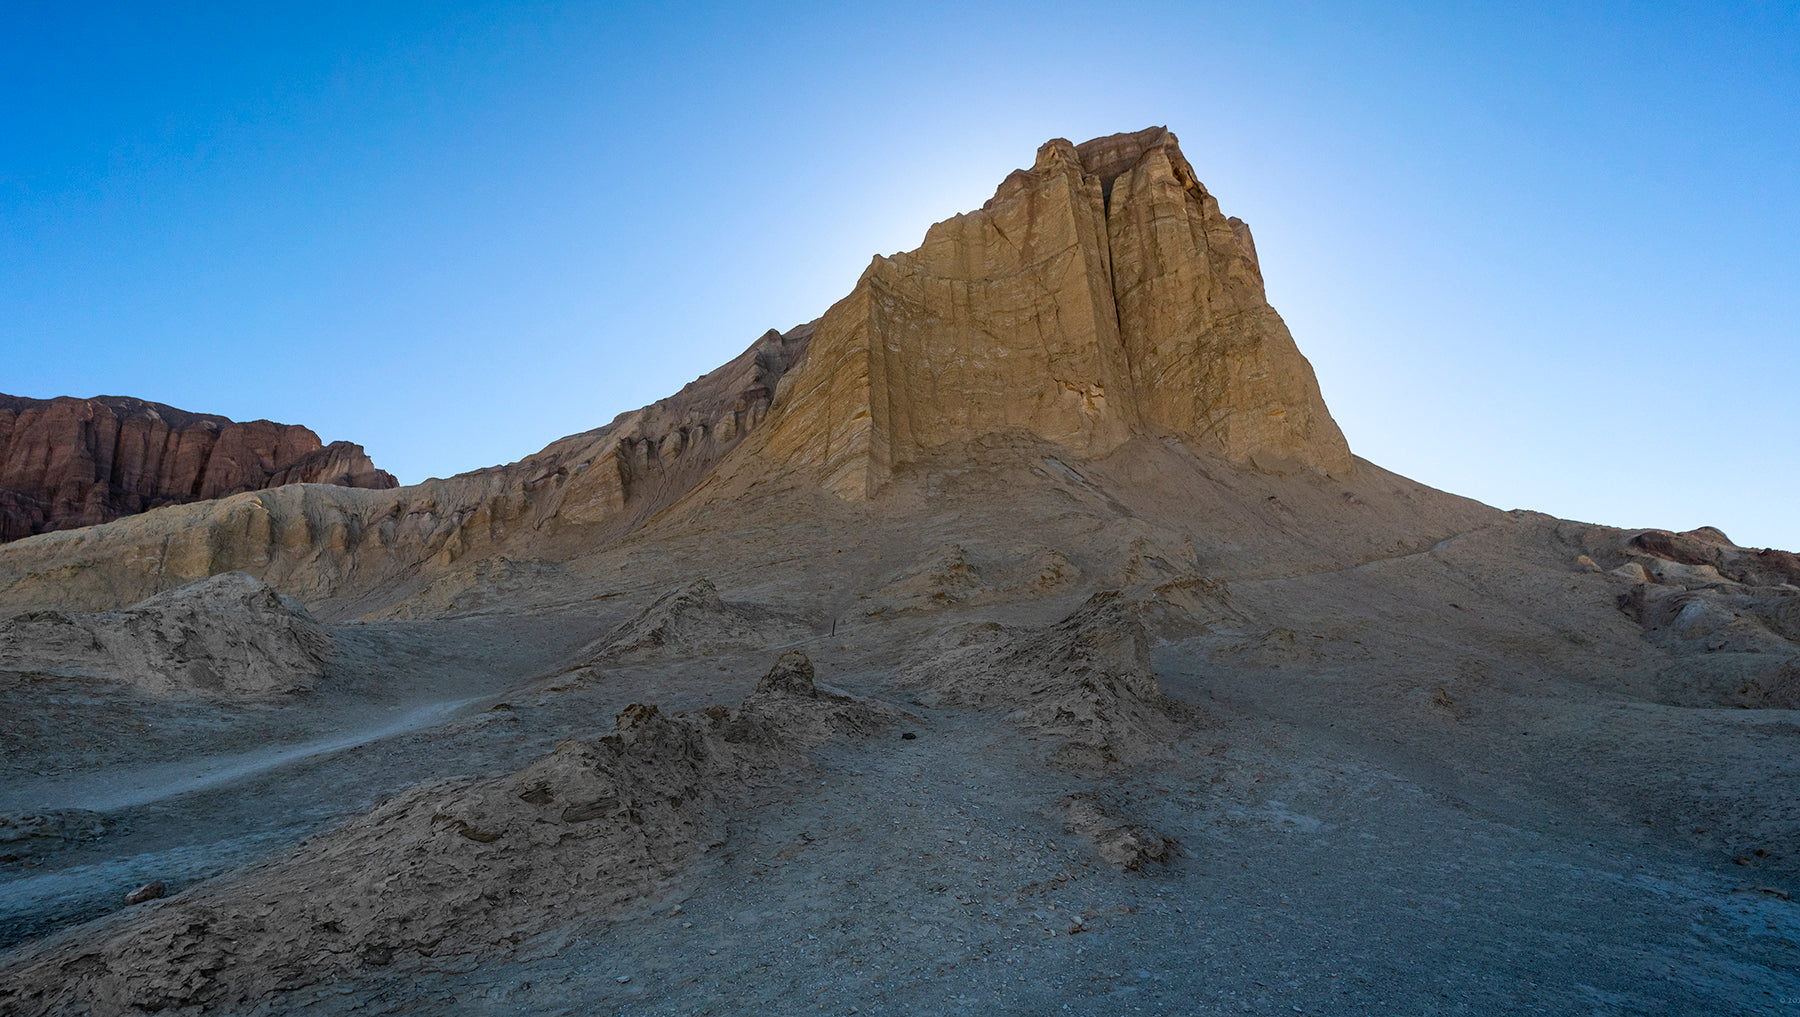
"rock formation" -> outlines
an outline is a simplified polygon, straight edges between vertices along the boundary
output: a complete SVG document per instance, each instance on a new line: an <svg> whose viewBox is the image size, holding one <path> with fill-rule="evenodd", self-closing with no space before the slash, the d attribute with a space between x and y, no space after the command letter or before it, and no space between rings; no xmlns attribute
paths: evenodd
<svg viewBox="0 0 1800 1017"><path fill-rule="evenodd" d="M91 811L78 809L64 809L22 814L0 814L0 864L16 862L47 854L77 843L97 839L105 834L108 825L105 816Z"/></svg>
<svg viewBox="0 0 1800 1017"><path fill-rule="evenodd" d="M290 486L250 492L209 503L176 506L92 528L59 532L7 549L0 570L0 598L12 605L107 609L223 571L245 570L309 601L358 594L414 578L422 567L441 567L523 537L547 536L560 527L591 538L621 531L684 494L765 419L782 377L804 359L813 327L805 324L784 334L770 330L740 356L686 386L676 395L620 416L602 428L564 438L519 462L391 490ZM40 565L56 570L60 578L45 584Z"/></svg>
<svg viewBox="0 0 1800 1017"><path fill-rule="evenodd" d="M875 261L853 294L817 323L774 334L675 395L511 464L391 491L296 483L39 535L0 547L0 1010L0 1014L593 1012L922 1013L1245 1009L1439 1011L1448 997L1469 1011L1757 1013L1796 995L1800 821L1800 559L1737 547L1716 531L1626 531L1475 504L1352 459L1263 290L1249 231L1220 213L1163 130L1046 148L981 210L934 226L919 251ZM304 696L208 697L303 687L338 658Z"/></svg>
<svg viewBox="0 0 1800 1017"><path fill-rule="evenodd" d="M990 622L953 629L931 642L906 671L911 681L928 687L929 693L943 702L1008 708L1012 722L1033 733L1062 741L1057 758L1075 764L1113 763L1123 759L1139 760L1159 755L1176 732L1179 716L1162 692L1150 659L1150 639L1135 606L1115 591L1101 591L1061 621L1047 627L1018 630Z"/></svg>
<svg viewBox="0 0 1800 1017"><path fill-rule="evenodd" d="M1357 469L1305 359L1266 300L1249 228L1222 215L1165 128L1074 144L1046 143L1032 169L1015 171L982 209L936 224L917 251L875 260L853 291L815 323L764 335L743 354L674 395L514 463L389 492L282 486L79 531L0 558L0 599L12 605L109 609L223 570L244 570L312 603L330 599L354 615L414 593L459 560L503 553L542 556L544 546L583 546L616 539L700 487L753 486L772 476L858 503L923 456L1001 434L1045 442L1080 458L1104 456L1137 439L1170 439L1203 457L1343 481Z"/></svg>
<svg viewBox="0 0 1800 1017"><path fill-rule="evenodd" d="M595 739L564 741L548 756L519 772L479 781L449 780L411 789L354 822L305 845L294 857L170 899L135 924L112 927L97 949L77 959L48 950L11 972L0 989L0 1013L28 1012L75 1005L90 1013L114 1014L195 1007L236 1010L274 990L493 948L495 928L552 927L566 915L612 909L654 890L722 836L731 809L755 802L754 787L772 774L804 765L805 751L829 740L865 737L894 722L899 710L814 685L811 662L790 650L736 710L717 705L701 713L668 715L652 705L632 704L618 715L615 731Z"/></svg>
<svg viewBox="0 0 1800 1017"><path fill-rule="evenodd" d="M1335 476L1352 469L1349 449L1322 400L1310 367L1266 298L1253 240L1243 221L1223 216L1165 128L1154 128L1073 145L1061 138L1043 145L1031 170L1014 171L982 209L937 223L918 250L872 261L852 294L832 307L819 322L810 359L768 440L771 459L809 467L829 489L852 500L870 497L893 473L924 451L999 430L1022 429L1089 457L1105 454L1135 435L1172 435L1231 459L1276 469L1292 463Z"/></svg>
<svg viewBox="0 0 1800 1017"><path fill-rule="evenodd" d="M1081 569L1055 548L1028 545L1005 549L1009 552L975 561L968 550L955 543L921 554L918 560L889 577L867 597L861 611L869 615L926 613L962 604L983 603L1012 598L1039 597L1062 591L1081 578Z"/></svg>
<svg viewBox="0 0 1800 1017"><path fill-rule="evenodd" d="M1584 571L1598 571L1624 591L1615 595L1617 608L1640 627L1645 641L1668 652L1671 658L1662 668L1654 698L1671 705L1782 709L1800 708L1800 585L1800 558L1782 550L1741 548L1714 527L1678 533L1662 530L1611 532L1589 542Z"/></svg>
<svg viewBox="0 0 1800 1017"><path fill-rule="evenodd" d="M709 580L702 578L663 595L601 639L583 648L577 655L582 666L663 656L689 656L727 648L763 647L781 641L793 641L812 633L795 618L749 604L726 603Z"/></svg>
<svg viewBox="0 0 1800 1017"><path fill-rule="evenodd" d="M291 483L320 483L379 490L398 486L394 477L376 468L360 446L344 441L325 446L310 428L267 421L235 422L221 416L192 413L157 403L122 397L33 399L0 395L0 542L42 532L96 524L162 506L210 499Z"/></svg>
<svg viewBox="0 0 1800 1017"><path fill-rule="evenodd" d="M308 688L320 677L332 651L331 638L300 604L244 573L231 571L145 600L127 610L83 615L40 610L0 621L0 670L103 678L125 682L152 692L193 692L235 695L264 695Z"/></svg>
<svg viewBox="0 0 1800 1017"><path fill-rule="evenodd" d="M1751 585L1770 586L1789 585L1800 586L1800 555L1777 549L1750 549L1737 546L1721 531L1711 526L1677 534L1663 530L1649 530L1637 532L1622 542L1622 551L1680 564L1713 569L1712 581L1724 580Z"/></svg>
<svg viewBox="0 0 1800 1017"><path fill-rule="evenodd" d="M1166 866L1179 848L1173 839L1133 822L1114 817L1098 797L1090 793L1078 793L1067 797L1062 804L1066 829L1082 836L1092 844L1096 854L1121 871L1142 872L1151 861Z"/></svg>

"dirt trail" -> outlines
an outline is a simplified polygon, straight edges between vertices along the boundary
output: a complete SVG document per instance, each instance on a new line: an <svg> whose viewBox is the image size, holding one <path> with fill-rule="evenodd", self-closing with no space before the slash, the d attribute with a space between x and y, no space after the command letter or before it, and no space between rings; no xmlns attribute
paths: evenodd
<svg viewBox="0 0 1800 1017"><path fill-rule="evenodd" d="M138 807L179 795L212 789L283 766L342 751L443 722L461 708L489 697L480 696L390 709L398 713L381 724L293 745L277 745L253 751L191 758L139 768L80 773L15 784L0 790L0 812L35 812L63 809L79 809L105 813Z"/></svg>

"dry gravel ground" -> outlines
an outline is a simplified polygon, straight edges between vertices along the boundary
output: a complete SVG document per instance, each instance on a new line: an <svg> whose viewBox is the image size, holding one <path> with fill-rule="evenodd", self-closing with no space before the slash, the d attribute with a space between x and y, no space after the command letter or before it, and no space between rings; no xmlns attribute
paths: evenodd
<svg viewBox="0 0 1800 1017"><path fill-rule="evenodd" d="M1091 772L1050 766L1047 746L985 712L922 706L878 670L831 674L837 685L899 701L917 719L875 741L827 747L754 813L732 818L730 836L665 890L614 914L593 914L511 952L427 960L270 997L264 1013L1046 1013L1786 1013L1800 996L1800 914L1779 888L1792 883L1584 811L1496 777L1493 795L1420 751L1378 712L1328 704L1330 685L1285 688L1282 675L1214 666L1202 639L1162 646L1154 657L1166 691L1204 714L1163 762ZM467 712L449 723L122 814L126 831L57 860L54 870L118 893L151 875L186 881L276 848L454 760L470 772L504 771L546 750L547 728L587 728L651 691L677 706L737 699L755 678L750 655L739 661L687 661L605 676L584 687L508 697L512 710ZM1065 826L1061 801L1072 792L1094 794L1110 814L1166 834L1180 844L1172 863L1119 873ZM93 856L152 845L123 865Z"/></svg>
<svg viewBox="0 0 1800 1017"><path fill-rule="evenodd" d="M0 714L7 718L0 817L69 808L104 812L109 832L98 839L59 845L49 852L12 849L24 857L0 865L0 946L64 925L117 910L125 889L162 879L172 892L295 843L305 836L365 810L404 786L470 768L519 765L548 750L555 735L518 739L503 713L484 712L495 693L549 665L588 635L591 619L521 618L347 626L335 630L341 653L331 678L305 695L244 702L144 695L126 686L0 672Z"/></svg>
<svg viewBox="0 0 1800 1017"><path fill-rule="evenodd" d="M441 583L420 595L446 618L333 625L340 657L310 693L262 701L163 697L87 682L13 674L0 683L1 813L107 805L105 835L0 865L0 1012L39 1013L21 986L55 987L58 970L230 883L279 872L295 846L426 780L518 772L567 739L599 736L629 703L652 702L668 713L742 702L788 643L801 644L827 683L906 711L902 725L866 738L830 740L720 809L716 836L642 896L532 924L524 937L475 928L491 945L406 956L320 981L305 970L249 1004L176 1006L162 1012L423 1014L1056 1013L1087 1014L1790 1014L1800 1007L1800 711L1695 705L1680 653L1653 642L1615 605L1625 581L1575 564L1585 547L1565 524L1526 514L1445 517L1409 536L1363 535L1358 549L1261 554L1248 521L1231 541L1187 540L1154 520L1195 511L1145 498L1115 512L1079 484L1062 500L1026 490L1018 513L996 510L995 478L979 472L941 482L978 487L974 500L859 529L831 518L760 516L732 542L698 528L570 562L520 586ZM1076 754L999 695L988 708L955 704L917 667L956 625L1001 623L1022 666L1052 667L1019 644L1113 585L1150 604L1151 661L1176 722L1153 750L1110 763ZM816 632L595 662L581 653L659 597L707 575L740 617L754 607ZM1172 847L1124 872L1105 860L1105 838ZM1325 533L1306 518L1306 491L1278 491L1302 516L1271 512L1270 533ZM169 882L171 897L125 909L122 895L151 878ZM917 582L954 542L966 567ZM76 997L54 1013L126 1012ZM1014 596L994 584L1043 584Z"/></svg>

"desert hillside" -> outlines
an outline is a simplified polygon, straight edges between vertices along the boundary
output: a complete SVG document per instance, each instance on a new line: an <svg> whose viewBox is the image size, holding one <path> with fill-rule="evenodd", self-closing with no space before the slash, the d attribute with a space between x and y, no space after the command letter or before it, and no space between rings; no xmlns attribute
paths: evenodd
<svg viewBox="0 0 1800 1017"><path fill-rule="evenodd" d="M676 394L510 464L414 486L282 484L26 537L0 550L0 1013L888 1013L1786 1013L1800 1004L1800 557L1737 545L1718 530L1629 530L1492 507L1411 481L1353 455L1289 329L1268 302L1251 227L1224 214L1166 128L1049 143L982 207L932 225L918 250L874 259L850 293L809 324L773 331Z"/></svg>

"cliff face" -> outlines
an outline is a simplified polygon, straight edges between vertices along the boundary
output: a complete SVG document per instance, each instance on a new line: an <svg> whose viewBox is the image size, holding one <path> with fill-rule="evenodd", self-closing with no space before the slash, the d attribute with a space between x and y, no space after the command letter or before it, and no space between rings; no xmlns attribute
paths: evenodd
<svg viewBox="0 0 1800 1017"><path fill-rule="evenodd" d="M996 431L1023 429L1085 456L1103 455L1134 435L1171 435L1234 460L1276 469L1291 464L1338 476L1353 468L1349 449L1324 404L1310 366L1267 301L1251 234L1243 221L1223 216L1164 128L1073 144L1058 138L1041 147L1033 168L1012 173L982 209L937 223L916 251L875 259L852 293L820 319L807 369L798 376L768 447L775 459L812 468L831 491L855 499L870 497L895 470L930 448Z"/></svg>
<svg viewBox="0 0 1800 1017"><path fill-rule="evenodd" d="M96 524L166 505L219 498L246 491L292 483L323 483L377 489L397 487L394 477L376 468L360 446L342 441L325 446L310 428L267 421L235 422L221 416L192 413L157 403L123 397L33 399L0 395L0 542L52 530Z"/></svg>
<svg viewBox="0 0 1800 1017"><path fill-rule="evenodd" d="M919 250L874 260L853 291L813 324L764 336L737 358L665 399L512 464L391 491L282 486L21 542L0 552L0 604L108 609L223 571L244 570L288 593L351 615L393 604L460 559L555 557L605 547L676 501L728 496L779 475L795 490L823 489L853 502L874 497L897 472L937 451L1009 431L1056 443L1077 458L1096 459L1148 436L1276 473L1350 477L1358 468L1323 402L1310 367L1265 297L1254 244L1244 223L1224 217L1163 128L1072 144L1058 139L1041 147L1032 169L1013 172L983 208L933 225ZM197 466L145 471L184 477L192 497L218 496L231 488ZM161 462L194 460L180 439L146 443L164 450ZM354 477L357 469L341 462L317 464L323 474ZM271 464L258 477L286 476Z"/></svg>

